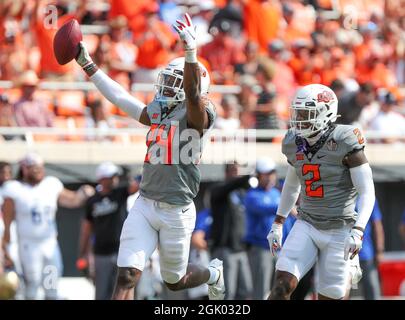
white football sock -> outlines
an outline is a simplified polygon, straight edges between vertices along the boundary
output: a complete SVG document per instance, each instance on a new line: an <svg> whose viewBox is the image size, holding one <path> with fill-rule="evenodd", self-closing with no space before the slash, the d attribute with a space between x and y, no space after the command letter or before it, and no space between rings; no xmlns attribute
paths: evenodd
<svg viewBox="0 0 405 320"><path fill-rule="evenodd" d="M218 281L220 274L219 270L213 267L208 267L209 273L210 271L210 276L207 282L207 284L211 285L214 284Z"/></svg>

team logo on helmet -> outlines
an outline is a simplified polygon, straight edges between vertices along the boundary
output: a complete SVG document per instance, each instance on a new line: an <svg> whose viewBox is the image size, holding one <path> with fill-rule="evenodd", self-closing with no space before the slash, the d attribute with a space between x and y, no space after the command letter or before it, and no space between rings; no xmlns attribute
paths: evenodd
<svg viewBox="0 0 405 320"><path fill-rule="evenodd" d="M319 93L317 97L317 102L321 102L328 103L333 100L334 100L334 98L331 92L326 91L322 91L324 92Z"/></svg>

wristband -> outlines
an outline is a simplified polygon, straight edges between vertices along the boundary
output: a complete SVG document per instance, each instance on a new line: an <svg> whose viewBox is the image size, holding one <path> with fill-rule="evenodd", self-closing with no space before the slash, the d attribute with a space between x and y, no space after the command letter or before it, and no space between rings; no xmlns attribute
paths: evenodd
<svg viewBox="0 0 405 320"><path fill-rule="evenodd" d="M188 50L190 51L185 51L185 62L190 63L198 63L197 56L197 51L195 50Z"/></svg>
<svg viewBox="0 0 405 320"><path fill-rule="evenodd" d="M92 62L88 64L83 67L83 69L86 73L91 71L97 67L97 65L93 62Z"/></svg>

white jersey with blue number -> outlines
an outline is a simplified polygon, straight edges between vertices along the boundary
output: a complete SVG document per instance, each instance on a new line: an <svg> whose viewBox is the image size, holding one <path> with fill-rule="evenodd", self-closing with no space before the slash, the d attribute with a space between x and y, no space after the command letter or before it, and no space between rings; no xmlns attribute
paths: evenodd
<svg viewBox="0 0 405 320"><path fill-rule="evenodd" d="M10 198L14 201L15 209L15 217L17 225L17 233L19 239L28 240L43 240L51 238L56 238L57 234L56 220L55 220L58 198L64 187L61 181L55 177L47 176L38 184L33 186L24 182L14 180L6 182L3 189L3 198Z"/></svg>

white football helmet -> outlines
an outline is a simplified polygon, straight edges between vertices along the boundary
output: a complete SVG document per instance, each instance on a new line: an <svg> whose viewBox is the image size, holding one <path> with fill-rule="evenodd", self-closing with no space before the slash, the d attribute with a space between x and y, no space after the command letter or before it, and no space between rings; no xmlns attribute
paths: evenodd
<svg viewBox="0 0 405 320"><path fill-rule="evenodd" d="M180 102L185 100L185 94L183 86L183 73L185 61L185 57L180 57L176 58L169 63L166 68L161 71L158 76L157 83L155 87L156 92L155 99L157 101L166 103L170 108ZM209 90L210 82L210 77L208 72L204 65L199 62L200 71L201 79L201 95L207 95Z"/></svg>
<svg viewBox="0 0 405 320"><path fill-rule="evenodd" d="M298 90L292 102L290 109L290 126L295 129L296 134L305 138L313 136L327 129L331 123L335 122L337 118L338 100L334 92L329 87L319 84L313 84L302 87Z"/></svg>

